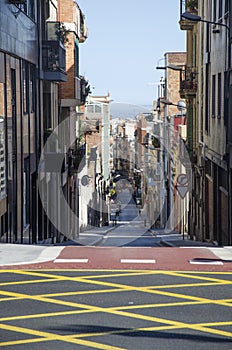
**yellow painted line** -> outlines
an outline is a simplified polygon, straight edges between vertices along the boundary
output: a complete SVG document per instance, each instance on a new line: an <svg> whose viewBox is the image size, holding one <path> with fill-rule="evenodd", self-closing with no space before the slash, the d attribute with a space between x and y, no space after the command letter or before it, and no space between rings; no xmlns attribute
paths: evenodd
<svg viewBox="0 0 232 350"><path fill-rule="evenodd" d="M86 308L89 310L99 312L114 314L126 317L131 317L133 318L147 320L155 322L163 323L174 326L180 328L188 328L196 330L199 330L203 332L216 334L225 336L232 337L232 333L213 329L206 328L198 324L187 324L170 320L169 320L141 315L133 314L126 312L117 311L112 308L106 308L106 309L82 304L62 302L55 300L44 298L39 297L41 296L31 296L15 293L6 292L7 295L22 296L22 297L46 302L50 303L54 303L64 305L69 305L69 306ZM147 290L146 288L139 288L117 284L113 285L128 290L135 290L162 295L172 296L183 299L189 299L192 301L197 300L195 301L200 301L204 303L210 303L222 305L231 306L223 301L214 300L202 298L191 296L187 296L182 294L172 293L160 291ZM81 281L81 277L74 280ZM106 285L106 283L99 282L100 284ZM96 281L91 281L91 283L96 283ZM112 286L112 282L110 285ZM90 281L86 282L89 283Z"/></svg>
<svg viewBox="0 0 232 350"><path fill-rule="evenodd" d="M202 323L198 324L199 326L210 327L224 326L228 326L232 325L232 321L221 321L219 322L214 322L206 323Z"/></svg>
<svg viewBox="0 0 232 350"><path fill-rule="evenodd" d="M47 313L35 314L25 315L6 317L0 318L0 322L13 321L20 320L33 319L50 317L54 317L65 316L82 314L91 313L97 311L89 310L75 310L71 311L66 311Z"/></svg>
<svg viewBox="0 0 232 350"><path fill-rule="evenodd" d="M4 282L0 283L0 287L4 286L19 285L23 285L39 283L53 282L56 282L49 279L42 279L44 280L40 279L42 280L34 280L18 281L8 282Z"/></svg>
<svg viewBox="0 0 232 350"><path fill-rule="evenodd" d="M190 305L192 306L197 305L201 305L206 303L204 302L198 302L194 301L192 302L181 302L165 303L147 304L133 305L119 306L111 308L111 309L116 310L125 310L142 309L152 308L167 307L186 306ZM0 320L1 322L1 318Z"/></svg>
<svg viewBox="0 0 232 350"><path fill-rule="evenodd" d="M232 337L232 333L216 330L205 329L204 327L188 324L181 322L164 319L160 318L152 317L144 315L133 314L133 313L114 310L113 308L105 308L89 306L89 305L78 304L75 306L80 307L84 307L89 309L95 311L106 313L115 314L121 316L133 318L138 319L155 322L162 323L179 327L186 328L201 330L201 331L206 332L228 336ZM207 299L193 297L199 301L203 301L205 302L207 300L210 304L212 301L208 299ZM75 303L71 303L71 305L75 305ZM180 298L183 298L182 294Z"/></svg>
<svg viewBox="0 0 232 350"><path fill-rule="evenodd" d="M177 277L181 277L193 279L197 279L204 280L210 282L221 283L228 284L232 284L232 281L227 280L223 280L215 278L198 276L198 277L195 276L190 274L186 274L173 272L169 272L164 274Z"/></svg>
<svg viewBox="0 0 232 350"><path fill-rule="evenodd" d="M57 304L59 305L75 307L82 308L86 310L89 310L97 312L108 313L116 315L129 317L132 318L150 321L154 322L163 323L170 325L184 325L184 323L158 318L144 315L140 315L132 313L121 311L114 310L114 308L105 308L87 305L88 304L84 304L69 302L47 298L43 298L38 296L30 296L24 295L26 299L27 298L31 300L42 301L49 303ZM7 294L5 295L23 296L22 294L13 292L4 292Z"/></svg>
<svg viewBox="0 0 232 350"><path fill-rule="evenodd" d="M76 277L68 276L57 275L55 274L49 274L40 272L20 270L13 270L12 273L39 277L44 277L51 278L51 281L56 280L68 280L75 281L75 280L80 278L88 280L89 279L95 279L117 277L125 277L134 276L147 275L151 275L156 274L154 271L150 272L149 271L145 271L141 272L141 270L138 272L132 272L128 273L126 269L127 273L123 273L105 274L105 273L101 275L83 276L74 276ZM69 271L67 270L63 270L65 271L60 271L62 272ZM57 270L52 270L53 272L53 273Z"/></svg>
<svg viewBox="0 0 232 350"><path fill-rule="evenodd" d="M103 289L95 290L84 291L72 292L64 292L48 294L42 294L39 296L44 297L55 297L80 295L84 295L99 294L113 293L120 292L125 292L124 288L123 290L122 290L118 288L113 289L111 288L107 289Z"/></svg>
<svg viewBox="0 0 232 350"><path fill-rule="evenodd" d="M150 290L151 293L161 295L177 298L181 299L185 299L195 301L201 301L206 303L207 304L213 304L227 306L231 307L232 305L226 302L220 300L216 300L204 298L198 297L191 295L187 295L175 293L168 292L162 291ZM145 292L145 287L144 290Z"/></svg>
<svg viewBox="0 0 232 350"><path fill-rule="evenodd" d="M80 279L80 277L83 283L85 279L88 280L92 278L94 279L97 278L97 279L106 277L115 277L119 276L117 274L113 274L110 276L106 274L105 275L85 276L81 276L73 277L57 275L31 271L15 270L14 269L14 273L19 274L34 276L39 277L45 277L53 279L50 281L61 280L67 280L76 281ZM171 271L166 271L160 272L160 270L158 274L170 274L168 275L175 274L180 274L180 278L181 277L191 278L190 277L188 274L184 273L180 273ZM157 274L157 270L156 272L152 271L153 272L145 272L145 275L150 275ZM209 278L202 278L198 275L199 279L203 279L209 282ZM211 279L211 281L220 282L218 281L222 281L218 279ZM225 280L225 282L223 283L231 284L232 282L230 281ZM140 271L139 275L144 275L144 272L140 273L142 272ZM132 274L128 274L129 276ZM192 279L193 277L191 276Z"/></svg>
<svg viewBox="0 0 232 350"><path fill-rule="evenodd" d="M2 294L10 296L18 296L23 298L26 299L37 301L41 301L49 304L55 304L59 305L72 307L76 308L80 308L88 310L96 311L96 312L104 310L104 309L97 307L84 304L77 303L64 301L50 298L40 297L39 295L35 296L36 295L28 295L20 293L12 292L2 291Z"/></svg>
<svg viewBox="0 0 232 350"><path fill-rule="evenodd" d="M197 283L179 284L166 285L148 286L145 288L150 289L154 289L152 290L159 289L168 289L177 288L194 287L202 287L206 286L221 285L225 285L229 283L223 283L207 282L209 283L205 282L203 283Z"/></svg>
<svg viewBox="0 0 232 350"><path fill-rule="evenodd" d="M150 275L154 275L158 274L154 271L144 271L140 270L139 272L135 272L135 270L130 270L133 272L128 272L128 270L125 270L125 273L120 273L104 274L106 273L99 275L100 274L96 275L79 276L86 279L97 279L102 278L127 277L133 276Z"/></svg>
<svg viewBox="0 0 232 350"><path fill-rule="evenodd" d="M69 336L63 336L63 338L69 338L74 339L90 337L105 336L109 335L118 334L141 332L158 331L163 330L167 330L178 329L181 327L171 326L158 326L156 327L143 327L130 329L110 331L106 332L90 333L77 334ZM0 343L0 347L1 346L20 345L39 342L52 341L45 338L34 338L30 339L27 339L15 341L11 341ZM111 347L108 349L115 349L115 347Z"/></svg>
<svg viewBox="0 0 232 350"><path fill-rule="evenodd" d="M69 296L82 295L101 294L112 293L121 292L125 292L124 288L123 290L122 290L118 288L112 289L103 289L86 291L70 292L51 293L45 294L39 294L40 297L56 297ZM4 302L5 301L11 301L25 299L25 297L8 297L10 298L5 297L4 298L0 298L0 301ZM1 295L1 291L0 289L0 293Z"/></svg>
<svg viewBox="0 0 232 350"><path fill-rule="evenodd" d="M45 338L30 338L32 339L16 340L14 341L0 342L0 347L3 347L17 345L22 345L36 343L45 342L52 341Z"/></svg>
<svg viewBox="0 0 232 350"><path fill-rule="evenodd" d="M158 291L145 288L130 286L119 284L101 281L97 281L89 280L88 278L88 284L100 285L106 287L118 288L123 290L130 291L138 291L148 293L161 295L178 298L185 299L193 301L203 301L207 303L215 304L220 305L229 306L231 307L232 305L218 301L202 298L191 296L187 296L183 294L174 293L166 292L160 290ZM77 277L71 278L69 277L67 278L63 276L59 276L49 275L49 277L57 279L57 276L59 280L70 280L75 281L82 282L86 283L86 280L81 277ZM32 274L36 276L41 275L41 273L37 274L33 272L32 272ZM31 273L31 272L26 272L26 274L31 274ZM23 272L19 271L20 275ZM51 299L49 299L50 301L51 303Z"/></svg>
<svg viewBox="0 0 232 350"><path fill-rule="evenodd" d="M180 329L187 329L200 330L201 332L208 333L208 328L204 328L203 325L199 324L193 324L194 328L193 328L191 324L185 324L186 327L182 327L181 325L167 326L165 326L143 327L125 330L118 330L106 332L93 333L79 334L74 337L78 338L102 336L116 334L131 333L140 332L144 332L165 331ZM224 336L228 337L232 337L232 332L220 331L215 334L213 329L210 329L210 333ZM215 327L218 324L214 324Z"/></svg>
<svg viewBox="0 0 232 350"><path fill-rule="evenodd" d="M177 270L179 271L171 270L145 270L129 269L131 270L125 269L86 269L84 270L86 273L91 272L101 272L124 273L122 272L129 273L135 273L156 274L160 274L172 272L187 274L206 275L232 275L232 272L228 271L222 272L224 271L206 271L184 270L185 271ZM55 269L55 271L53 267L53 269L32 269L28 270L28 269L21 270L25 272L25 271L30 272L28 271L39 272L55 272L53 271L60 272L81 272L83 273L83 269ZM20 271L20 270L14 269L3 269L5 270L0 269L0 274L3 273L13 273L16 271ZM97 274L96 277L97 279Z"/></svg>
<svg viewBox="0 0 232 350"><path fill-rule="evenodd" d="M193 301L203 301L207 303L228 306L232 306L232 305L231 305L227 303L210 299L203 298L192 296L177 293L167 292L159 290L147 289L146 287L142 287L128 286L120 284L104 282L94 281L88 280L88 283L107 286L116 287L127 290L128 291L137 291L147 293L162 295L176 298L181 299L185 299ZM82 281L81 277L78 281Z"/></svg>
<svg viewBox="0 0 232 350"><path fill-rule="evenodd" d="M182 294L167 292L159 290L159 291L148 289L145 287L141 287L129 286L121 284L113 283L102 281L97 281L89 280L87 281L81 277L77 277L73 278L68 278L68 280L82 282L90 284L99 285L106 287L118 288L122 290L129 291L137 291L154 294L162 295L181 299L185 299L193 301L205 301L208 305L208 303L227 306L231 306L230 304L217 301L209 299L191 296ZM62 276L58 276L59 281L60 280L67 280L67 278ZM55 279L57 277L53 275L52 275L48 275ZM36 301L36 296L34 296L34 297ZM1 294L5 295L4 293ZM50 300L51 303L51 299L49 299ZM14 295L17 296L19 295Z"/></svg>
<svg viewBox="0 0 232 350"><path fill-rule="evenodd" d="M38 331L22 327L17 327L9 325L0 324L0 328L5 330L12 331L20 333L32 335L40 337L45 338L44 341L60 341L91 347L96 349L109 350L125 350L125 349L94 342L80 339L74 339L73 337L67 336L62 336L55 334L47 332ZM4 346L9 346L11 342L4 342ZM0 346L3 346L3 343L0 343Z"/></svg>

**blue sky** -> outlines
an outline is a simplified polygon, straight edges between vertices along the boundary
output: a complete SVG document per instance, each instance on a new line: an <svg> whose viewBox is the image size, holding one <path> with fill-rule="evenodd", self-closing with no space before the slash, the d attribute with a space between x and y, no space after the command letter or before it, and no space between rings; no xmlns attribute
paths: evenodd
<svg viewBox="0 0 232 350"><path fill-rule="evenodd" d="M153 100L157 98L157 84L164 72L155 70L158 61L163 58L165 52L178 52L185 51L185 32L180 30L178 22L179 20L179 0L145 0L141 1L135 0L119 0L115 1L103 0L76 0L85 15L87 25L89 32L89 36L85 43L80 45L80 72L88 79L91 86L93 95L106 95L109 90L114 102L119 102L140 105L151 105ZM161 66L164 61L160 61Z"/></svg>

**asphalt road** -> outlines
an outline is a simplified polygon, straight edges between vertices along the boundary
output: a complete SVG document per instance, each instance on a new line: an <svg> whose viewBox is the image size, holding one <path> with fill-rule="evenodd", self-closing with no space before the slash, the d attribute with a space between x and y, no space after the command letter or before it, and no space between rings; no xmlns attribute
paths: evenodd
<svg viewBox="0 0 232 350"><path fill-rule="evenodd" d="M148 219L142 210L141 214L136 206L129 189L125 189L118 194L118 199L121 203L121 211L117 221L117 224L114 230L106 234L102 242L97 245L104 246L122 246L139 247L137 246L146 247L151 247L160 246L160 240L153 232L149 230L150 226Z"/></svg>
<svg viewBox="0 0 232 350"><path fill-rule="evenodd" d="M109 270L86 271L82 270L1 270L0 294L1 302L1 314L0 318L1 338L0 346L9 350L42 350L98 349L117 350L127 349L136 350L178 350L182 349L195 350L232 350L232 273L186 272L161 271Z"/></svg>

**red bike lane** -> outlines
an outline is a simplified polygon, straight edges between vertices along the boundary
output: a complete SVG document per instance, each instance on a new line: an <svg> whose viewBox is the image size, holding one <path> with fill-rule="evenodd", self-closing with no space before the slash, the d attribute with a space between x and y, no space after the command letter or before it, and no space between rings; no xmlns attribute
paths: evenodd
<svg viewBox="0 0 232 350"><path fill-rule="evenodd" d="M19 264L15 265L1 266L0 269L11 269L15 268L20 269L97 269L124 270L128 269L139 270L159 270L192 271L212 271L225 272L232 271L232 260L223 260L212 252L209 248L203 247L191 248L193 247L158 247L154 248L134 247L94 247L66 246L61 251L56 258L49 261L30 264L30 262L22 265Z"/></svg>

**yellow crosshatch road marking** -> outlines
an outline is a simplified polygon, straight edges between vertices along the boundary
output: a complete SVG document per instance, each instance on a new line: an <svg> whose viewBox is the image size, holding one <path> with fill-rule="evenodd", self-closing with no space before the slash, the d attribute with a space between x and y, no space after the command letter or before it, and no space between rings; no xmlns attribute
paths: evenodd
<svg viewBox="0 0 232 350"><path fill-rule="evenodd" d="M3 273L26 276L24 281L0 282L0 288L4 286L4 290L0 290L0 301L9 303L15 300L30 300L66 307L73 308L73 310L50 312L42 313L26 315L18 315L0 318L0 329L30 336L30 338L26 339L12 340L0 343L1 347L45 342L58 341L99 349L114 350L123 350L123 348L102 343L87 340L88 337L99 337L117 334L140 332L165 331L179 329L192 329L190 330L221 336L232 339L232 332L221 329L213 328L215 327L232 326L232 321L207 322L207 319L200 323L188 323L142 314L142 310L149 309L190 306L211 304L217 306L232 307L232 298L224 299L210 299L192 295L184 294L184 288L192 287L201 290L201 287L220 286L227 286L232 284L232 273L222 272L175 271L107 270L0 270L1 277L5 277ZM50 318L63 316L87 314L96 313L105 314L143 321L147 321L157 324L153 326L104 331L67 335L56 334L8 324L9 322L18 321L29 319ZM137 292L168 297L177 299L174 301L169 301L161 303L133 305L124 305L112 307L103 307L58 299L55 297L69 297L81 295L120 293L126 293L129 292ZM19 293L6 290L7 286L12 287L19 285L29 285L45 283L61 282L62 281L69 281L79 283L86 285L86 290L31 295L24 293ZM135 277L143 276L147 277L155 275L173 277L177 279L178 283L168 284L157 285L137 286L131 285L126 277ZM180 283L179 278L194 279L193 283ZM115 283L113 279L117 277L120 278L125 278L125 283ZM74 273L82 272L80 276L69 276L64 274L70 271ZM181 293L171 292L168 289L182 289ZM94 286L102 287L102 289L93 290ZM227 275L231 277L231 280L222 278ZM28 277L34 277L39 279L31 279L27 280ZM139 314L135 313L137 309L141 310ZM210 277L215 274L218 278ZM136 282L140 281L137 277ZM89 272L94 274L88 275ZM92 284L93 288L89 288Z"/></svg>
<svg viewBox="0 0 232 350"><path fill-rule="evenodd" d="M53 333L37 331L22 327L17 327L8 325L4 325L0 324L0 328L11 331L19 332L22 333L36 336L41 337L43 337L43 339L37 339L37 341L45 341L58 340L71 343L92 347L97 349L114 350L123 350L123 348L116 347L112 346L108 346L103 344L97 343L91 341L87 341L79 339L74 339L73 337L69 336L63 336L56 334L54 335ZM6 342L4 343L0 343L0 346L9 346L11 342Z"/></svg>

